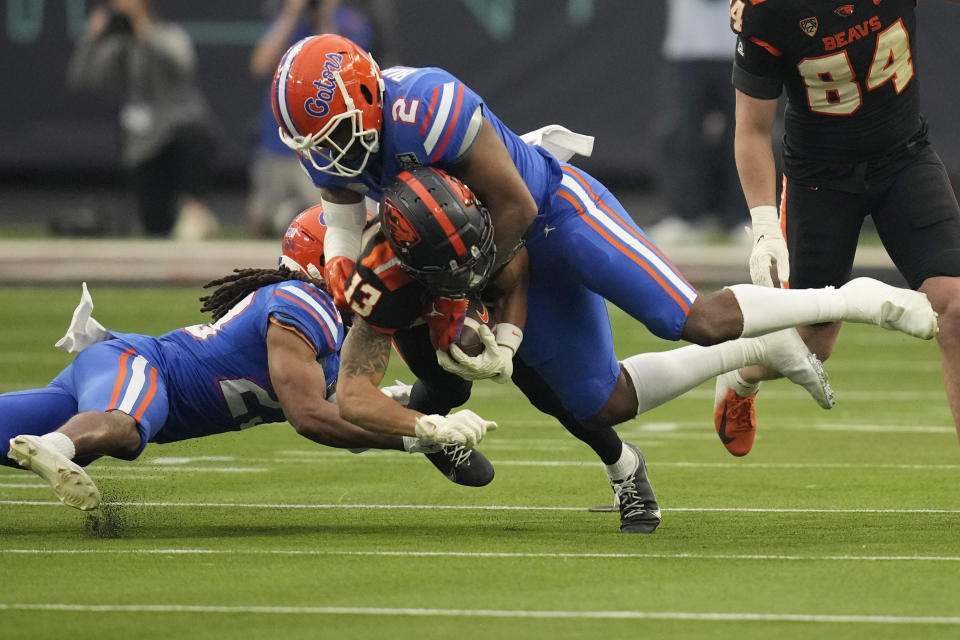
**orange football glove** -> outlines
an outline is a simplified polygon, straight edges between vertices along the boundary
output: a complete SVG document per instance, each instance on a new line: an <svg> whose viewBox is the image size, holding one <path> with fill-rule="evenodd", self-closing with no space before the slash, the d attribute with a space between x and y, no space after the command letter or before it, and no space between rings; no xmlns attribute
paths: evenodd
<svg viewBox="0 0 960 640"><path fill-rule="evenodd" d="M348 309L348 305L344 292L355 265L354 261L342 256L335 256L328 260L325 265L324 278L335 305L341 311Z"/></svg>
<svg viewBox="0 0 960 640"><path fill-rule="evenodd" d="M422 315L428 326L430 331L431 340L435 348L444 351L458 338L463 327L465 317L468 304L468 300L464 298L454 299L440 296L436 296L428 299L423 309Z"/></svg>

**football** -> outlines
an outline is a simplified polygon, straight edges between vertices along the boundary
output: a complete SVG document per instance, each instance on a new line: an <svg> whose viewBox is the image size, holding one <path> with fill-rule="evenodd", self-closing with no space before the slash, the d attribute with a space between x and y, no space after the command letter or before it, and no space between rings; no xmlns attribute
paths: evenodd
<svg viewBox="0 0 960 640"><path fill-rule="evenodd" d="M459 336L454 342L466 355L472 357L480 354L485 348L479 333L465 324L462 328ZM492 332L494 323L493 315L488 307L478 300L469 300L465 316L471 318L480 324L488 326Z"/></svg>

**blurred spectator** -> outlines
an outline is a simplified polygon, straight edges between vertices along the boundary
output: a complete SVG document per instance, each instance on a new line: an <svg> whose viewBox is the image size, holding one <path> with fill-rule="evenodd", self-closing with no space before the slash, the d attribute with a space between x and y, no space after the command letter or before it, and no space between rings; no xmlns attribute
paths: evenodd
<svg viewBox="0 0 960 640"><path fill-rule="evenodd" d="M367 50L374 48L375 33L374 24L362 10L342 4L339 0L284 0L278 11L276 2L267 2L268 9L273 4L275 18L251 54L250 67L253 77L264 82L262 107L260 112L258 141L250 169L251 190L248 198L247 215L250 232L257 237L280 237L300 210L321 202L319 192L300 165L298 156L280 140L270 101L269 90L275 70L284 52L297 41L310 35L324 33L336 33L349 38Z"/></svg>
<svg viewBox="0 0 960 640"><path fill-rule="evenodd" d="M661 155L663 172L662 179L667 211L664 219L646 229L653 242L664 245L690 244L703 241L715 230L729 232L735 241L748 240L743 228L748 218L736 171L733 146L734 102L730 89L735 37L729 28L729 3L725 0L666 0L667 18L662 53L667 63L663 80L665 91L665 137Z"/></svg>
<svg viewBox="0 0 960 640"><path fill-rule="evenodd" d="M207 184L217 143L211 110L196 81L196 54L188 34L179 26L162 20L154 11L150 0L111 0L106 4L94 8L70 61L67 84L72 88L99 92L114 91L122 94L119 122L121 131L121 165L130 171L137 196L142 225L146 235L196 239L205 237L219 226L215 216L199 199Z"/></svg>

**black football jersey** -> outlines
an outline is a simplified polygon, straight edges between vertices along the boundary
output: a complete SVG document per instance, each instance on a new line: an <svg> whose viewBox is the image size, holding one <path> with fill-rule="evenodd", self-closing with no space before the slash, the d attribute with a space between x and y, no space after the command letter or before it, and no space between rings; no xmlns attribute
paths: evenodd
<svg viewBox="0 0 960 640"><path fill-rule="evenodd" d="M345 290L345 296L351 310L376 330L389 334L422 322L421 314L428 296L426 289L412 279L401 267L398 259L382 233L378 231L364 246Z"/></svg>
<svg viewBox="0 0 960 640"><path fill-rule="evenodd" d="M755 98L776 99L786 87L787 105L785 116L785 154L789 174L791 160L835 164L864 162L882 158L925 132L919 109L916 52L916 0L731 0L731 27L738 35L733 78L734 87Z"/></svg>

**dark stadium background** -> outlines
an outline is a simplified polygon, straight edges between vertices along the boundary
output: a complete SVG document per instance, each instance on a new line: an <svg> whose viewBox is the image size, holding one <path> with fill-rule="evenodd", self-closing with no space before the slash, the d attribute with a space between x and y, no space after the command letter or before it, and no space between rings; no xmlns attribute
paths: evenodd
<svg viewBox="0 0 960 640"><path fill-rule="evenodd" d="M659 47L664 23L664 3L654 0L371 0L366 4L382 25L380 63L446 67L480 93L503 120L519 133L553 121L597 137L594 157L580 164L615 188L655 191L662 64ZM109 97L72 94L65 89L65 67L90 4L89 0L5 0L0 17L0 75L4 85L0 116L0 217L41 215L45 212L28 211L30 196L72 192L74 188L114 184L116 148L114 104ZM250 50L265 24L262 0L158 0L157 5L164 16L187 26L198 46L201 82L216 112L225 137L218 157L217 188L238 198L217 212L234 216L245 186L248 153L254 143L255 121L265 87L251 79L247 69ZM960 39L960 7L929 0L920 7L920 62L923 106L930 120L933 139L957 184L960 173L960 127L958 123Z"/></svg>

